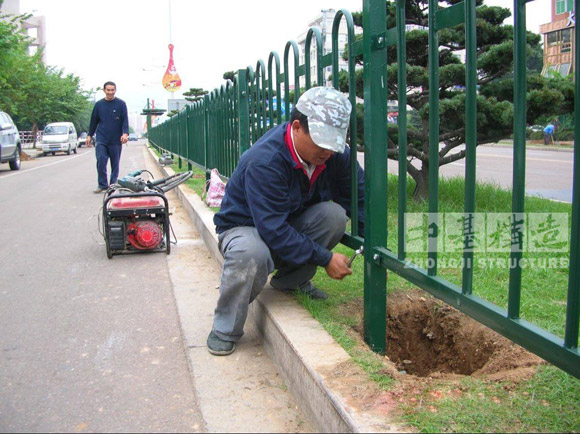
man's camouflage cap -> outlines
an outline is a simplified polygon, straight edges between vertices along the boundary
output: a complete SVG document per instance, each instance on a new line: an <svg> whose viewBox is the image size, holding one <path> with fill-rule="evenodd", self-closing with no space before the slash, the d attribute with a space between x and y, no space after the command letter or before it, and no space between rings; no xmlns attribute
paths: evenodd
<svg viewBox="0 0 580 434"><path fill-rule="evenodd" d="M308 118L308 124L310 136L315 144L322 148L334 151L334 152L343 153L346 145L346 136L349 123L352 106L350 102L342 93L331 87L313 87L305 92L299 99L296 105L297 109Z"/></svg>

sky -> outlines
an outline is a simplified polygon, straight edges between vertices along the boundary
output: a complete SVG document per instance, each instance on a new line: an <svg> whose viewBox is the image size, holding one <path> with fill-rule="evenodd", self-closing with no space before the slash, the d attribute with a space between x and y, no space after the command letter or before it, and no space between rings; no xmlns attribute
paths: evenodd
<svg viewBox="0 0 580 434"><path fill-rule="evenodd" d="M286 42L297 38L325 8L346 9L353 12L362 10L362 0L296 0L288 1L262 0L20 0L20 12L46 17L46 60L49 65L61 68L80 77L85 91L101 87L105 81L111 80L117 83L117 96L127 102L130 112L138 112L146 106L147 98L154 100L156 107L167 108L167 98L182 98L181 93L192 88L203 88L210 91L223 84L223 72L253 67L260 58L266 62L271 51L277 51L282 60ZM533 0L527 4L527 27L538 34L540 25L550 21L550 0ZM161 82L169 61L169 42L174 45L174 63L183 83L180 91L171 94L163 88ZM513 3L508 0L485 0L486 4L513 8ZM97 91L95 99L104 97L103 91Z"/></svg>

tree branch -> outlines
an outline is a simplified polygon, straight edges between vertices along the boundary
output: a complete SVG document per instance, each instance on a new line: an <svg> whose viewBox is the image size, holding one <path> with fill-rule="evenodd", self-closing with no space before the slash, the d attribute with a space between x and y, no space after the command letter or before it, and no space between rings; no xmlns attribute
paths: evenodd
<svg viewBox="0 0 580 434"><path fill-rule="evenodd" d="M413 147L408 147L407 152L407 154L416 158L417 158L423 162L427 162L429 158L427 153L420 151L417 149Z"/></svg>
<svg viewBox="0 0 580 434"><path fill-rule="evenodd" d="M407 170L408 172L415 181L420 175L420 170L418 169L409 162L409 163L407 166Z"/></svg>
<svg viewBox="0 0 580 434"><path fill-rule="evenodd" d="M465 157L466 150L463 150L459 152L440 159L439 160L439 166L442 166L449 163L459 160Z"/></svg>

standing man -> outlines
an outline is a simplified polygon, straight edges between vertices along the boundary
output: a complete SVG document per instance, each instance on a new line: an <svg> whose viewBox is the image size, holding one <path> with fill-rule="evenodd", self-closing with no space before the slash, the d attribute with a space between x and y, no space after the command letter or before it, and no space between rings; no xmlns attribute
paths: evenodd
<svg viewBox="0 0 580 434"><path fill-rule="evenodd" d="M235 350L235 342L241 338L250 303L256 298L267 282L268 275L277 269L270 283L274 288L282 290L298 290L313 299L325 299L329 296L310 282L319 267L323 267L330 277L339 280L352 273L346 255L330 252L339 242L344 233L351 205L351 190L350 149L345 146L352 105L344 95L331 87L314 87L302 95L291 115L291 120L270 130L242 155L236 168L227 184L220 211L214 217L220 250L224 258L219 297L215 311L213 327L207 339L208 351L215 355L229 355ZM364 173L358 165L358 195L359 235L364 232Z"/></svg>
<svg viewBox="0 0 580 434"><path fill-rule="evenodd" d="M128 115L126 103L122 100L115 97L116 89L115 82L109 81L104 84L103 90L105 94L105 98L98 101L95 105L92 113L89 130L86 142L87 146L90 146L92 136L96 133L96 151L98 179L98 187L93 193L100 193L106 190L108 186L117 182L121 153L123 144L127 143L129 134L128 121ZM107 162L110 160L111 166L111 174L109 182L107 182Z"/></svg>

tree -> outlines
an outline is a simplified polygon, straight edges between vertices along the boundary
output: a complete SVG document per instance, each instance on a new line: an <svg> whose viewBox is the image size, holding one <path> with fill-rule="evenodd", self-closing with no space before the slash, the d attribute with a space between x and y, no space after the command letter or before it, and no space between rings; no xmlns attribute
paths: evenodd
<svg viewBox="0 0 580 434"><path fill-rule="evenodd" d="M183 93L183 95L187 101L194 102L201 100L202 100L204 95L208 94L208 91L201 88L190 88L190 90L186 92Z"/></svg>
<svg viewBox="0 0 580 434"><path fill-rule="evenodd" d="M91 107L87 93L80 88L80 79L72 74L65 75L61 69L45 66L41 59L41 50L32 56L28 55L29 38L20 32L21 22L28 17L24 15L16 16L2 15L3 21L0 21L0 84L2 88L0 95L0 108L10 113L20 129L31 129L35 132L49 122L58 121L71 121L79 131L87 130Z"/></svg>
<svg viewBox="0 0 580 434"><path fill-rule="evenodd" d="M510 135L513 128L513 26L501 24L512 14L507 8L482 6L482 0L478 0L477 15L477 78L478 84L477 107L477 145L495 142ZM418 27L406 33L407 77L407 104L411 108L407 127L408 157L408 172L416 184L414 199L425 199L428 195L429 158L429 134L428 25L428 0L406 0L406 24ZM465 151L459 148L465 143L465 65L461 61L458 53L465 48L464 24L439 31L439 99L440 141L439 161L435 163L441 166L465 158ZM573 110L573 87L570 79L548 79L539 75L540 36L527 31L528 85L527 123L532 124L541 115L566 113ZM389 100L398 100L396 46L389 46L387 54L387 91ZM388 124L388 158L398 160L398 125ZM395 2L386 1L387 29L395 26ZM355 72L357 96L363 98L362 69ZM343 70L339 77L339 88L343 91L348 91L347 73ZM358 125L360 134L364 131L362 108L357 108ZM356 12L353 16L356 25L362 26L362 15ZM448 5L455 4L458 0L442 0ZM419 168L410 163L413 159L420 162ZM362 65L362 58L357 58L357 63ZM365 135L359 134L363 144Z"/></svg>
<svg viewBox="0 0 580 434"><path fill-rule="evenodd" d="M0 108L16 116L18 110L18 106L22 98L21 92L19 92L19 87L21 83L29 78L28 73L37 60L33 57L28 56L27 52L29 43L28 38L19 31L19 24L27 16L11 16L0 13L0 88L3 90L0 93Z"/></svg>
<svg viewBox="0 0 580 434"><path fill-rule="evenodd" d="M223 74L223 79L225 80L229 80L233 82L234 80L234 78L237 73L237 72L232 71L228 71Z"/></svg>
<svg viewBox="0 0 580 434"><path fill-rule="evenodd" d="M46 66L39 61L29 73L29 79L21 85L22 100L18 110L18 118L21 123L30 125L35 138L38 129L50 122L63 121L69 121L73 122L78 131L88 130L89 112L92 108L85 92L80 89L80 79L71 74L65 76L62 70Z"/></svg>

